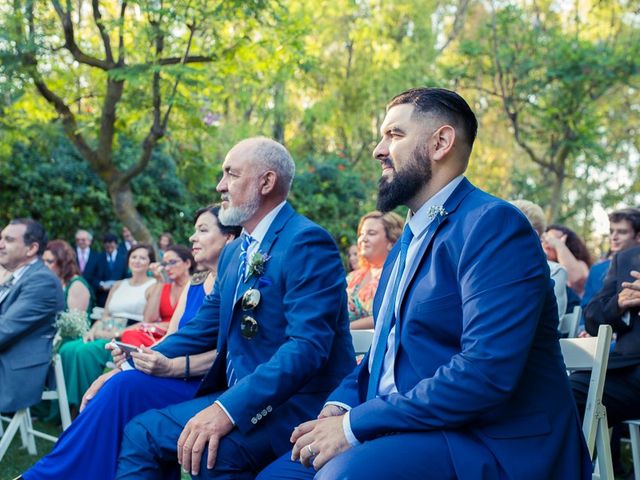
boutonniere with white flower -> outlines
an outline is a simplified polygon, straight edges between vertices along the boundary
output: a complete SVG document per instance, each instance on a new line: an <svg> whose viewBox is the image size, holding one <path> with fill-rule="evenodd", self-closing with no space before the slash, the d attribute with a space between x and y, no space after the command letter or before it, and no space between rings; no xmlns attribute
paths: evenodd
<svg viewBox="0 0 640 480"><path fill-rule="evenodd" d="M444 208L442 205L431 205L427 211L427 217L429 221L431 221L437 218L440 219L444 218L448 213Z"/></svg>
<svg viewBox="0 0 640 480"><path fill-rule="evenodd" d="M247 275L245 281L254 276L259 276L263 274L266 264L271 257L267 254L260 251L256 251L251 257L248 264Z"/></svg>

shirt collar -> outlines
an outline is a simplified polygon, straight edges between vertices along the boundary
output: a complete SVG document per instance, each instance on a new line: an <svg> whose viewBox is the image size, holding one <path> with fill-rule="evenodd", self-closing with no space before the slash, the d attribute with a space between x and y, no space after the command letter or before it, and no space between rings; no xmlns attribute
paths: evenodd
<svg viewBox="0 0 640 480"><path fill-rule="evenodd" d="M432 206L443 206L457 186L462 182L464 175L459 175L451 181L428 200L425 203L419 210L412 215L409 212L409 217L407 223L414 235L414 237L418 237L424 233L433 219L428 217L427 213Z"/></svg>
<svg viewBox="0 0 640 480"><path fill-rule="evenodd" d="M38 257L36 257L30 262L20 267L14 271L12 272L13 276L13 279L12 284L15 284L21 277L26 271L29 267L38 261Z"/></svg>
<svg viewBox="0 0 640 480"><path fill-rule="evenodd" d="M262 219L258 224L250 235L259 245L264 238L270 227L277 215L284 206L286 204L286 200L279 204L274 208L266 215ZM244 235L249 233L243 229Z"/></svg>

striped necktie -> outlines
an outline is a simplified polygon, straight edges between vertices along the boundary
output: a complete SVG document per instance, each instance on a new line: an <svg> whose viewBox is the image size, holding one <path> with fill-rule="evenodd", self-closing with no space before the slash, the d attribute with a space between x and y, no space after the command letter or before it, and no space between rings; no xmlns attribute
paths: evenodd
<svg viewBox="0 0 640 480"><path fill-rule="evenodd" d="M246 272L247 268L247 262L248 250L250 245L256 240L248 234L243 234L243 238L241 246L240 255L240 262L239 266L238 275L239 279L243 282L245 282L247 278Z"/></svg>

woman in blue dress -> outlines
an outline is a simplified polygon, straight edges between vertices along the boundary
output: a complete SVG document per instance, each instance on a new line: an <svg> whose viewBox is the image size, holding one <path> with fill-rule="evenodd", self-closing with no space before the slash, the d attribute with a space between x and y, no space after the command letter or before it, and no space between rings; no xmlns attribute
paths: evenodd
<svg viewBox="0 0 640 480"><path fill-rule="evenodd" d="M132 354L136 369L123 371L116 369L99 377L84 396L80 414L61 436L51 452L22 475L25 480L68 479L84 478L112 480L115 476L119 451L124 427L133 417L150 409L157 409L193 398L203 375L207 372L215 357L215 350L189 357L189 378L185 379L185 368L187 360L183 357L170 359L148 348L143 348L141 352ZM223 247L240 234L240 227L223 227L218 220L219 206L212 206L196 211L195 232L191 238L194 260L207 271L195 275L189 288L184 291L171 321L167 336L183 326L194 317L201 305L205 295L211 292L215 278L218 257ZM124 358L118 348L112 352L117 365Z"/></svg>

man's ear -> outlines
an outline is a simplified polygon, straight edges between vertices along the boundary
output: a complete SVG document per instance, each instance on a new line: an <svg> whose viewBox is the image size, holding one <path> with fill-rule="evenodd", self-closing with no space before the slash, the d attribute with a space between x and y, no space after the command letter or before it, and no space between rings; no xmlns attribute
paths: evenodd
<svg viewBox="0 0 640 480"><path fill-rule="evenodd" d="M430 155L433 161L441 160L449 154L455 144L456 138L456 131L451 125L443 125L437 129L432 136L430 144Z"/></svg>
<svg viewBox="0 0 640 480"><path fill-rule="evenodd" d="M263 174L260 180L260 193L263 195L267 195L274 191L276 185L277 179L277 174L273 171L269 170Z"/></svg>
<svg viewBox="0 0 640 480"><path fill-rule="evenodd" d="M39 249L39 245L37 242L33 242L28 248L27 251L27 255L28 257L32 257L37 255Z"/></svg>

